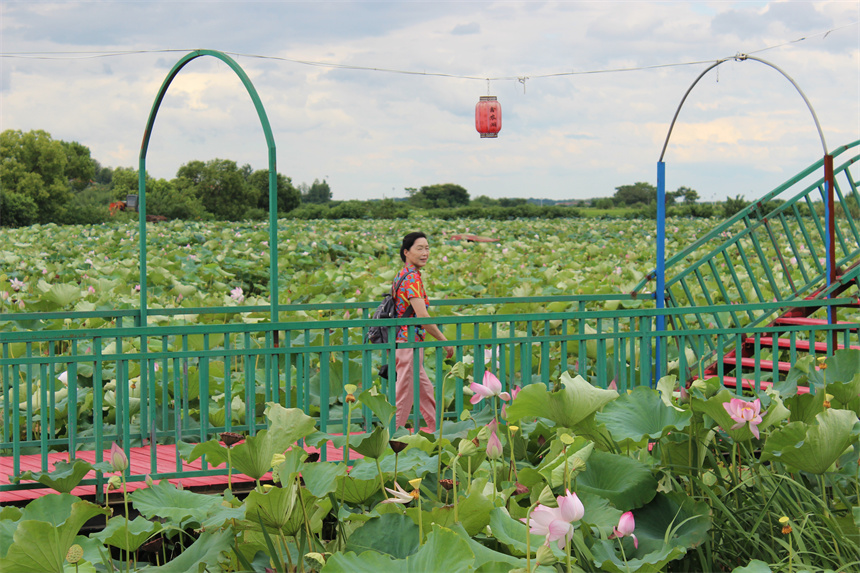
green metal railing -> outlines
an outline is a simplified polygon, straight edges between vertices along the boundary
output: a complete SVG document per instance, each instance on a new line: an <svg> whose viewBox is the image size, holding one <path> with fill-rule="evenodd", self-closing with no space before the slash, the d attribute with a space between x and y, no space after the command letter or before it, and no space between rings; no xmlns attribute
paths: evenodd
<svg viewBox="0 0 860 573"><path fill-rule="evenodd" d="M12 475L20 475L19 455L40 452L43 471L49 471L47 452L96 450L97 462L114 441L127 448L141 445L207 441L225 430L253 434L266 426L263 407L269 401L300 409L317 418L320 432L342 434L348 431L343 414L344 384L352 383L366 390L375 384L394 404L394 384L376 377L376 368L385 360L393 361L393 345L365 344L366 329L374 322L364 318L250 324L226 321L222 324L199 324L156 326L123 325L126 311L89 314L116 318L115 327L4 332L0 346L0 382L3 400L0 451L11 458ZM486 367L492 368L507 389L532 383L555 384L563 371L577 373L601 388L613 383L621 390L654 383L656 339L673 339L680 352L662 352L664 370L695 374L701 363L687 358L687 347L700 357L716 338L760 338L775 329L722 327L659 332L654 327L658 314L682 321L694 313L727 313L727 307L601 310L605 296L523 298L490 300L493 306L507 302L563 303L571 310L548 312L540 309L522 314L467 316L446 315L441 309L433 320L450 335L450 341L401 344L405 348L426 348L427 370L437 390L437 416L457 418L464 407L466 381L448 382L446 396L442 396L442 381L449 368L437 347L454 345L457 360L474 357L473 378L480 380ZM860 343L857 333L844 325L783 326L779 333L794 340L821 340L829 333L837 333L846 345ZM175 473L158 473L154 447L149 471L127 476L140 481L148 472L153 478L224 474L224 467L184 471L178 461ZM336 305L300 305L301 310L343 315L343 308L369 308L368 302ZM777 311L782 303L738 304L732 311L762 313ZM473 301L434 301L434 306L457 309L468 303L476 311L488 300ZM762 345L761 354L794 359L796 352ZM175 309L165 313L210 314L228 309ZM353 423L368 429L374 420L366 408ZM420 324L421 318L390 320L390 327ZM752 376L758 385L776 381L757 370ZM34 320L34 316L14 315L11 320ZM419 426L417 402L413 412L413 425ZM826 304L845 304L849 299L833 299ZM37 483L0 488L41 487ZM801 301L795 304L822 304L818 301ZM611 297L633 303L628 296ZM65 372L66 384L57 378Z"/></svg>
<svg viewBox="0 0 860 573"><path fill-rule="evenodd" d="M827 239L824 210L825 178L815 176L822 171L824 159L820 160L722 223L666 262L665 298L667 307L687 307L692 309L686 316L674 318L672 326L674 330L706 329L712 325L719 329L745 326L754 327L769 323L785 304L812 296L822 299L839 292L860 276L860 225L855 219L860 210L860 196L857 179L852 176L850 167L860 159L860 154L850 156L847 152L860 145L860 140L834 150L833 157L843 156L840 165L834 169L834 228L835 266L843 271L838 279L828 286L825 247ZM703 310L713 305L736 305L772 301L784 303L768 310L731 306L721 313L713 314ZM729 339L714 339L707 350L713 353L732 343ZM633 292L640 292L656 277L653 271L635 287Z"/></svg>

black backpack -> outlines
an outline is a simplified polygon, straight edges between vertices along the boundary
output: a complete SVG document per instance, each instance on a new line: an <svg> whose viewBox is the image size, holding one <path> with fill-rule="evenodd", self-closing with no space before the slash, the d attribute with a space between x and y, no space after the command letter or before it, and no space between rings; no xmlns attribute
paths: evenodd
<svg viewBox="0 0 860 573"><path fill-rule="evenodd" d="M395 296L403 282L412 272L406 274L398 280L396 284L392 286L392 290L384 298L382 302L373 313L371 317L372 320L380 319L399 318L396 313L396 309ZM389 330L389 326L371 326L368 331L366 340L375 344L384 344L388 342ZM401 317L407 318L414 316L414 308L410 305Z"/></svg>

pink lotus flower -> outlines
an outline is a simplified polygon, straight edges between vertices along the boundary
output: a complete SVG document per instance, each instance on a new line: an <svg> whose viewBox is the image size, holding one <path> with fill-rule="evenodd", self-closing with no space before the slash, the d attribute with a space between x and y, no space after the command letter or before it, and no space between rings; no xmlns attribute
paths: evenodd
<svg viewBox="0 0 860 573"><path fill-rule="evenodd" d="M241 287L236 287L230 291L231 298L240 303L244 301L245 298Z"/></svg>
<svg viewBox="0 0 860 573"><path fill-rule="evenodd" d="M470 401L473 405L478 403L484 398L496 396L500 397L503 401L510 401L511 397L509 393L502 391L502 385L499 379L489 371L485 371L482 384L478 384L474 382L470 384L470 388L474 393Z"/></svg>
<svg viewBox="0 0 860 573"><path fill-rule="evenodd" d="M575 528L571 523L581 519L584 515L584 507L575 494L567 491L566 496L557 496L558 508L550 508L540 504L531 514L530 519L520 519L530 527L530 533L546 537L545 545L557 540L559 549L563 549L566 542L572 537Z"/></svg>
<svg viewBox="0 0 860 573"><path fill-rule="evenodd" d="M628 511L621 516L619 520L618 526L613 529L613 532L610 536L611 539L618 538L622 538L630 535L634 541L634 547L638 549L638 538L632 533L635 529L635 521L632 512Z"/></svg>
<svg viewBox="0 0 860 573"><path fill-rule="evenodd" d="M731 427L732 431L738 429L749 423L750 430L756 438L760 438L760 434L758 426L762 421L760 399L755 399L751 403L739 398L732 398L729 402L723 403L723 406L736 424Z"/></svg>

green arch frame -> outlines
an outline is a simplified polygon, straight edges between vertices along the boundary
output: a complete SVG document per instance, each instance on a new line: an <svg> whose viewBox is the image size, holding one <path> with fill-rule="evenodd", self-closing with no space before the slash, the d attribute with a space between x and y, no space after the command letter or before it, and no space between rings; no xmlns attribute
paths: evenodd
<svg viewBox="0 0 860 573"><path fill-rule="evenodd" d="M160 87L150 112L143 137L139 158L139 230L140 252L139 258L140 276L140 326L147 326L146 231L146 156L152 131L158 111L169 86L182 68L191 61L201 56L212 56L227 64L239 77L252 99L264 132L268 149L269 191L269 225L270 279L271 322L277 322L278 314L278 291L277 194L276 148L270 124L259 96L250 79L238 63L223 52L212 50L195 50L181 58L170 71Z"/></svg>

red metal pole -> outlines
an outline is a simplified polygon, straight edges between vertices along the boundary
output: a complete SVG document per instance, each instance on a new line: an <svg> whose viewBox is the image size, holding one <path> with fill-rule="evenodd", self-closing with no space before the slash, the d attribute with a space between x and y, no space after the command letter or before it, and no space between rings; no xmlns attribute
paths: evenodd
<svg viewBox="0 0 860 573"><path fill-rule="evenodd" d="M827 238L827 249L826 253L827 261L827 286L829 287L835 283L836 279L835 236L834 183L833 156L827 153L824 158L826 201L825 210L826 208L827 226L826 232ZM837 309L832 306L828 308L828 324L835 324L837 321ZM837 339L837 333L834 329L831 334L832 351L836 351ZM828 294L828 299L832 296Z"/></svg>

